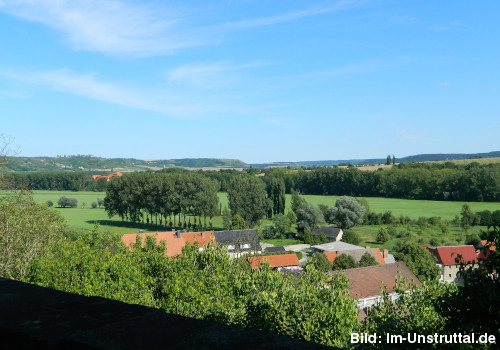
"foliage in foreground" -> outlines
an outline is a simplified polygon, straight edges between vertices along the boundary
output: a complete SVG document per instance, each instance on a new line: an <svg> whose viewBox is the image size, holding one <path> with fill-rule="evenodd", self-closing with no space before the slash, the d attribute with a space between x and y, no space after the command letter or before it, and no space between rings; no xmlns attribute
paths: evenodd
<svg viewBox="0 0 500 350"><path fill-rule="evenodd" d="M56 211L50 209L46 206L35 203L32 196L28 193L24 192L19 192L4 197L0 197L0 276L5 276L14 279L21 279L26 275L29 265L33 259L41 256L45 251L46 245L62 234L62 230L65 225L64 220Z"/></svg>
<svg viewBox="0 0 500 350"><path fill-rule="evenodd" d="M500 308L500 279L496 271L500 271L500 256L498 252L491 251L486 259L479 259L477 264L461 264L460 273L464 281L462 286L442 284L434 280L425 282L422 288L414 289L408 294L403 294L395 303L391 302L386 292L383 297L383 302L371 310L363 325L363 331L372 334L376 333L385 339L386 334L401 335L409 334L432 335L475 334L476 339L481 335L487 334L495 337L497 344L449 344L449 348L478 349L496 348L500 337L500 318L498 317ZM500 231L489 232L488 242L484 250L486 252L491 245L498 247L500 243ZM443 348L444 344L412 344L406 343L404 348ZM364 344L363 348L383 348L392 349L394 345L383 342L378 344Z"/></svg>
<svg viewBox="0 0 500 350"><path fill-rule="evenodd" d="M245 260L231 260L224 249L210 249L199 253L196 245L185 247L181 258L167 258L164 253L164 247L155 245L151 238L144 246L135 245L131 252L116 239L105 240L95 231L79 237L76 241L63 239L55 243L49 253L34 261L26 280L43 286L88 296L100 296L128 302L161 308L167 312L229 324L233 324L290 336L328 345L344 346L348 344L350 333L358 328L356 306L347 293L347 279L340 274L331 278L310 267L307 274L272 272L267 264L251 272Z"/></svg>
<svg viewBox="0 0 500 350"><path fill-rule="evenodd" d="M348 347L350 332L360 332L355 304L347 295L347 281L343 275L335 275L331 279L311 266L303 275L275 273L266 265L254 271L249 270L245 260L231 260L223 249L214 249L198 252L197 247L185 247L182 257L170 259L164 255L164 246L156 246L151 238L144 246L136 245L130 250L124 247L117 237L99 234L97 228L72 240L63 236L64 223L60 216L44 205L35 204L30 194L22 193L5 197L0 200L0 249L0 275L88 296L100 296L159 308L171 313L274 332L328 345ZM423 288L404 295L393 305L385 295L385 302L372 309L361 330L371 333L405 334L412 332L419 334L487 333L499 336L499 320L498 316L500 288L498 276L491 273L500 270L499 255L495 251L473 271L463 267L464 287L446 286L435 282L425 282ZM500 233L494 229L489 240L500 246ZM410 255L415 248L411 245L405 248Z"/></svg>
<svg viewBox="0 0 500 350"><path fill-rule="evenodd" d="M416 333L420 335L437 334L443 335L450 334L449 329L445 328L447 317L439 312L437 305L448 295L457 289L456 285L446 285L437 281L425 282L422 287L418 289L414 289L409 293L404 293L405 281L398 281L398 288L395 289L403 294L393 303L387 292L383 292L382 302L371 309L363 324L363 332L370 334L375 334L385 341L375 344L363 344L363 348L386 349L390 349L394 348L394 344L390 344L386 342L386 334L395 335L404 335ZM437 344L433 345L429 344L412 344L405 342L397 346L406 349L435 348L441 348L442 344Z"/></svg>

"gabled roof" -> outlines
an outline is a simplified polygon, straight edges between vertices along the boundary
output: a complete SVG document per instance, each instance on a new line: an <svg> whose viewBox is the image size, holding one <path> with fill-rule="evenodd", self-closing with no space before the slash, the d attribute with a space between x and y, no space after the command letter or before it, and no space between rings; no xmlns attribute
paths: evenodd
<svg viewBox="0 0 500 350"><path fill-rule="evenodd" d="M252 269L258 268L260 264L266 262L273 268L280 267L297 266L301 265L300 264L299 260L294 252L289 254L274 255L258 256L248 257L247 259Z"/></svg>
<svg viewBox="0 0 500 350"><path fill-rule="evenodd" d="M207 246L211 243L215 243L214 235L212 231L205 231L201 232L189 232L181 233L181 238L182 238L187 242L193 245L195 241L199 243L197 244L201 247Z"/></svg>
<svg viewBox="0 0 500 350"><path fill-rule="evenodd" d="M464 262L466 263L473 262L477 262L477 254L473 245L465 245L463 246L445 246L432 248L427 246L427 250L433 254L437 258L439 263L445 265L456 265L457 263L455 260L460 254L461 256L460 262Z"/></svg>
<svg viewBox="0 0 500 350"><path fill-rule="evenodd" d="M337 242L332 242L313 246L315 249L323 251L329 251L331 252L336 251L340 251L358 249L363 250L364 248L354 245L340 241L335 241Z"/></svg>
<svg viewBox="0 0 500 350"><path fill-rule="evenodd" d="M331 252L325 251L322 253L326 256L330 263L333 263L336 258L342 254L335 252Z"/></svg>
<svg viewBox="0 0 500 350"><path fill-rule="evenodd" d="M180 233L180 239L178 236L176 231L169 231L168 232L148 233L143 233L139 234L143 246L145 243L146 237L155 237L157 246L161 241L165 242L166 250L166 255L170 257L176 256L182 254L182 248L188 243L192 244L196 241L200 247L206 246L212 243L215 245L214 235L212 231L198 232L190 232ZM121 240L129 249L131 245L136 243L137 234L133 233L134 234L124 234L121 239Z"/></svg>
<svg viewBox="0 0 500 350"><path fill-rule="evenodd" d="M266 252L271 253L285 252L286 251L284 247L285 246L273 246L271 247L267 247L263 250Z"/></svg>
<svg viewBox="0 0 500 350"><path fill-rule="evenodd" d="M312 235L316 236L317 234L318 236L322 233L324 233L326 237L336 239L339 234L342 230L343 229L332 227L327 226L324 226L320 227L315 227L312 231Z"/></svg>
<svg viewBox="0 0 500 350"><path fill-rule="evenodd" d="M215 240L219 245L233 245L235 246L243 244L251 244L250 250L259 251L261 250L259 238L255 229L244 229L242 230L234 230L216 231L214 232Z"/></svg>
<svg viewBox="0 0 500 350"><path fill-rule="evenodd" d="M422 285L418 279L402 261L394 264L380 265L345 270L343 271L349 281L349 285L348 289L351 297L355 299L381 295L381 288L387 288L388 293L394 292L394 287L398 278L404 279L408 282L418 287Z"/></svg>
<svg viewBox="0 0 500 350"><path fill-rule="evenodd" d="M341 254L346 254L352 256L356 262L359 262L364 254L367 253L374 257L378 264L383 265L385 264L385 262L379 249L380 248L369 248L365 249L357 249L345 250L341 251L329 252L325 251L323 252L331 263Z"/></svg>

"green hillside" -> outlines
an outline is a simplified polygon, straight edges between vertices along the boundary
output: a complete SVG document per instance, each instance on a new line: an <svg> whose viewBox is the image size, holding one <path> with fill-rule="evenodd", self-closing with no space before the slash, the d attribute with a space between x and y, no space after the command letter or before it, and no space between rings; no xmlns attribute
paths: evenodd
<svg viewBox="0 0 500 350"><path fill-rule="evenodd" d="M166 167L207 168L249 168L247 164L239 160L231 159L217 159L209 158L187 159L147 160L141 160L130 158L104 158L87 155L79 155L75 156L49 157L8 157L6 167L9 171L20 172L42 172L65 171L80 171L96 173L108 173L114 171L118 171L127 172L143 170L157 170Z"/></svg>

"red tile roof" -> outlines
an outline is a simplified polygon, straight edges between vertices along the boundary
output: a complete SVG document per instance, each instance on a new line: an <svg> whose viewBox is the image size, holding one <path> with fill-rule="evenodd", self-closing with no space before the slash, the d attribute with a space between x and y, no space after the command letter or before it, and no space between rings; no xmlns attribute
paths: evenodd
<svg viewBox="0 0 500 350"><path fill-rule="evenodd" d="M250 264L250 267L253 269L257 268L261 263L266 262L273 268L278 267L299 266L300 262L295 253L289 253L291 254L270 255L264 256L260 256L248 257L247 259Z"/></svg>
<svg viewBox="0 0 500 350"><path fill-rule="evenodd" d="M440 264L447 265L455 265L458 263L454 260L460 255L461 257L460 262L464 262L466 263L473 262L477 262L477 254L473 245L466 245L464 246L446 246L433 248L429 247L427 248L432 254L436 256Z"/></svg>
<svg viewBox="0 0 500 350"><path fill-rule="evenodd" d="M120 176L124 175L121 172L117 171L117 172L105 176L99 175L92 175L92 178L97 181L97 180L104 179L108 180L113 177Z"/></svg>
<svg viewBox="0 0 500 350"><path fill-rule="evenodd" d="M333 263L337 256L338 257L340 254L340 252L331 252L325 251L324 250L323 255L324 253L330 263Z"/></svg>
<svg viewBox="0 0 500 350"><path fill-rule="evenodd" d="M380 265L385 265L385 262L381 252L379 248L375 248L373 249L378 261Z"/></svg>
<svg viewBox="0 0 500 350"><path fill-rule="evenodd" d="M418 287L422 285L418 279L403 262L399 262L392 264L380 265L344 270L344 272L349 281L349 285L348 289L351 297L355 299L381 295L380 289L385 287L389 293L393 293L397 278L402 278L406 280L406 282L414 285Z"/></svg>
<svg viewBox="0 0 500 350"><path fill-rule="evenodd" d="M489 257L489 255L496 251L496 246L494 242L489 242L486 240L481 240L478 249L479 247L479 251L478 258L483 260ZM487 249L484 248L488 245Z"/></svg>
<svg viewBox="0 0 500 350"><path fill-rule="evenodd" d="M170 257L176 256L182 254L182 249L187 243L194 244L195 240L201 248L212 243L215 247L215 239L212 231L198 232L191 232L181 233L180 238L177 237L177 232L173 231L168 232L148 233L143 233L139 234L142 240L142 244L144 244L146 237L150 236L152 237L156 237L156 244L160 244L164 240L166 248L166 255ZM136 241L137 234L124 234L121 239L124 244L128 247Z"/></svg>

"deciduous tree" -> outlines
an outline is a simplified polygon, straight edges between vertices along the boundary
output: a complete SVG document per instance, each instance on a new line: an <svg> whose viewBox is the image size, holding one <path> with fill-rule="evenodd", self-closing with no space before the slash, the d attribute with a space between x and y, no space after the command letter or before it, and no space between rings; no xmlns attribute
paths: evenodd
<svg viewBox="0 0 500 350"><path fill-rule="evenodd" d="M228 198L230 208L233 214L239 214L245 221L249 227L255 226L262 218L266 212L266 196L265 185L260 178L253 176L239 176L232 179L228 186Z"/></svg>
<svg viewBox="0 0 500 350"><path fill-rule="evenodd" d="M440 274L440 269L436 264L436 260L432 254L412 240L408 240L404 242L396 245L393 249L393 255L397 261L403 261L408 267L421 281L437 279Z"/></svg>
<svg viewBox="0 0 500 350"><path fill-rule="evenodd" d="M357 225L363 221L366 214L365 208L357 202L355 198L351 197L343 196L337 200L335 206L329 209L326 215L328 223L336 223L338 227L343 229L347 229Z"/></svg>

